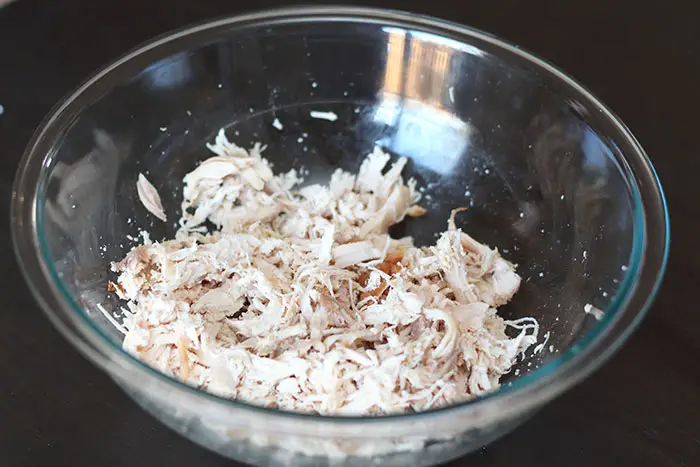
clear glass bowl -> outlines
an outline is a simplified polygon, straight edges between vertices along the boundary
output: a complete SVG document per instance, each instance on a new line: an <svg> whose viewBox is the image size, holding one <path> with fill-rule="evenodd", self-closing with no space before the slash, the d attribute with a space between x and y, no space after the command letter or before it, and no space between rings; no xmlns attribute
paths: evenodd
<svg viewBox="0 0 700 467"><path fill-rule="evenodd" d="M148 411L181 434L228 457L259 465L365 465L370 461L395 466L435 464L471 452L515 427L545 403L585 377L616 350L642 318L660 282L668 249L667 213L660 185L640 145L615 115L575 81L547 63L490 35L448 22L397 12L347 8L305 8L271 11L218 20L155 39L98 72L52 111L36 132L21 162L14 191L12 225L16 249L27 279L43 309L64 335ZM411 160L410 172L424 187L429 215L398 227L425 245L442 229L451 208L469 205L462 225L478 239L498 248L518 264L525 281L515 300L501 311L508 317L535 316L550 336L542 352L519 362L499 391L458 405L425 413L369 418L339 418L286 413L219 398L184 385L149 368L120 349L120 334L96 308L99 303L109 309L120 305L106 290L110 261L122 258L143 228L157 239L174 234L174 224L155 223L138 202L135 185L138 172L145 172L161 193L169 219L178 219L182 176L207 154L204 146L222 126L240 146L260 140L269 146L265 154L279 170L303 166L311 171L310 183L326 176L336 167L354 170L375 144ZM310 110L333 111L339 118L333 122L309 118ZM587 303L605 311L601 321L583 311ZM276 117L285 126L281 132L271 125Z"/></svg>

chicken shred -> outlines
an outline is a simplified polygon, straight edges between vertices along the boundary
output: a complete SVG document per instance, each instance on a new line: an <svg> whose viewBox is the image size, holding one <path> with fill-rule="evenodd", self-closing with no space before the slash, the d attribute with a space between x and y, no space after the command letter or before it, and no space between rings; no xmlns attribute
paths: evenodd
<svg viewBox="0 0 700 467"><path fill-rule="evenodd" d="M460 402L494 390L519 356L537 341L538 323L531 317L509 322L498 316L496 307L509 301L521 283L513 265L456 227L454 211L447 228L432 247L416 247L411 238L392 239L386 230L406 216L424 215L414 181L405 182L401 174L407 160L401 158L388 168L390 157L377 148L365 160L356 176L337 169L327 184L301 187L296 171L274 175L259 143L248 151L228 141L222 129L209 149L215 154L184 177L181 225L173 240L139 245L111 267L119 276L111 290L128 302L123 348L151 366L186 383L218 395L268 407L328 415L374 415L425 410ZM205 221L217 227L212 233L203 228Z"/></svg>
<svg viewBox="0 0 700 467"><path fill-rule="evenodd" d="M141 202L148 211L163 222L167 221L159 194L155 188L142 173L140 173L137 180L137 193Z"/></svg>

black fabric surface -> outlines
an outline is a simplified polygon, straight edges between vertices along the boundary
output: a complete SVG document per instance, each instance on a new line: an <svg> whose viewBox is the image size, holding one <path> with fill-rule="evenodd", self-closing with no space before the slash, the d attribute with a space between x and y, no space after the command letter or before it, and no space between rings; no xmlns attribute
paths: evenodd
<svg viewBox="0 0 700 467"><path fill-rule="evenodd" d="M434 0L430 2L383 0L370 5L409 10L458 21L497 34L549 59L586 85L621 116L646 148L666 189L672 220L672 254L664 285L645 322L618 354L593 376L546 407L523 427L481 451L449 465L476 467L700 466L700 339L700 307L695 303L700 261L697 239L700 228L700 143L696 110L700 102L700 32L696 2L587 1L495 0L489 2ZM33 299L22 278L12 250L8 222L12 180L22 152L33 130L54 104L95 69L150 37L204 18L286 4L280 1L92 0L18 0L0 10L0 122L0 219L4 219L0 233L2 307L0 325L0 466L125 466L136 467L237 465L184 440L138 408L108 378L80 356L52 327Z"/></svg>

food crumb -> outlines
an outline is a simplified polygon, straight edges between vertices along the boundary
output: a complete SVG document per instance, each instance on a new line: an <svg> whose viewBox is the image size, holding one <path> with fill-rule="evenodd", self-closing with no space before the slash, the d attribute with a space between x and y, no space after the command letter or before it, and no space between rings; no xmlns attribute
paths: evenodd
<svg viewBox="0 0 700 467"><path fill-rule="evenodd" d="M604 311L603 311L598 308L597 308L590 304L586 304L584 307L584 312L591 315L597 320L602 320L604 316Z"/></svg>
<svg viewBox="0 0 700 467"><path fill-rule="evenodd" d="M327 120L333 122L337 120L338 118L337 114L333 112L314 111L310 111L310 115L312 118L319 119Z"/></svg>

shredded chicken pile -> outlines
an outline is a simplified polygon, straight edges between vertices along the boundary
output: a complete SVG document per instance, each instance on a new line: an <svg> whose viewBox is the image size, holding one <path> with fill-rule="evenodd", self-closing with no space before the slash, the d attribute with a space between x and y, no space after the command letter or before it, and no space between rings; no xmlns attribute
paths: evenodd
<svg viewBox="0 0 700 467"><path fill-rule="evenodd" d="M120 277L109 287L128 303L124 321L124 348L160 371L215 394L263 406L322 414L373 415L424 410L455 403L495 389L518 357L537 340L538 323L530 317L508 322L498 316L495 308L508 302L521 284L512 264L456 227L453 215L434 246L417 248L411 238L391 239L386 230L406 216L424 215L414 181L404 182L401 173L407 161L402 158L388 167L390 156L377 149L364 160L357 176L336 169L327 186L313 185L295 189L300 181L295 171L274 176L259 144L247 151L229 142L222 130L209 148L214 154L184 178L183 216L175 239L157 244L148 240L111 267ZM162 209L159 198L145 203L150 211ZM158 198L150 185L141 191ZM505 335L508 326L515 330L515 338Z"/></svg>

